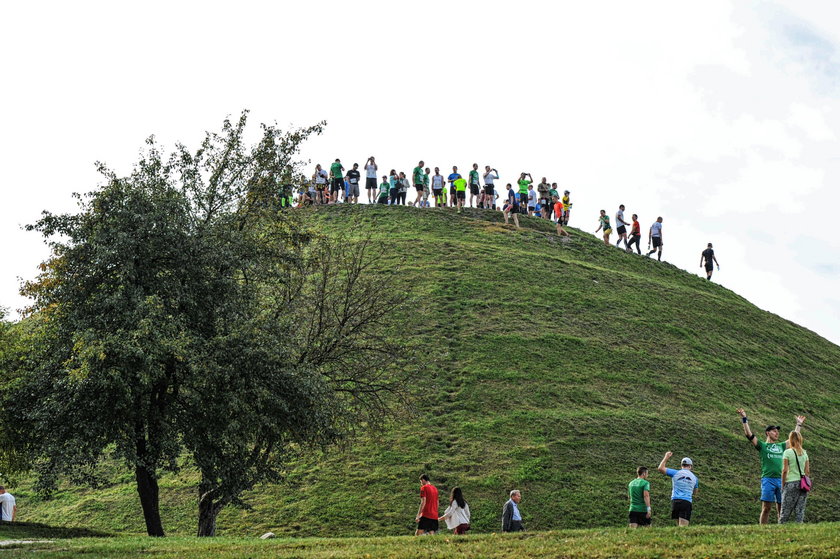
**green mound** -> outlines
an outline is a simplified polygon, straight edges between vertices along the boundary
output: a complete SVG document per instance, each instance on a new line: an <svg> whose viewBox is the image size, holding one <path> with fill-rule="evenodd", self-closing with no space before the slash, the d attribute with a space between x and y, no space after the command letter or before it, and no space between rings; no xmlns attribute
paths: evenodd
<svg viewBox="0 0 840 559"><path fill-rule="evenodd" d="M611 248L572 228L569 242L560 241L549 222L524 217L520 231L504 225L499 212L351 206L305 209L312 226L328 234L371 235L385 244L385 265L401 265L400 283L383 284L380 289L405 291L415 303L406 333L423 347L422 389L415 418L342 450L297 464L284 485L262 487L247 496L251 509L225 509L219 517L219 534L353 535L404 534L413 530L418 498L417 476L426 471L440 490L443 508L449 488L460 484L472 509L474 531L498 531L501 507L510 488L523 490L522 513L530 530L619 525L626 523L626 486L640 464L654 470L665 451L692 458L701 484L692 524L756 523L760 472L757 452L743 438L735 407L746 406L756 431L771 421L791 430L797 412L809 416L803 434L812 460L815 488L807 506L807 521L840 521L836 504L840 495L840 348L808 330L758 308L733 292L669 265ZM52 501L40 501L24 483L16 492L22 520L84 526L109 532L144 532L131 477L115 470L100 489L64 487ZM192 534L195 526L195 476L188 470L161 480L163 522L169 533ZM671 480L651 471L654 524L667 524Z"/></svg>

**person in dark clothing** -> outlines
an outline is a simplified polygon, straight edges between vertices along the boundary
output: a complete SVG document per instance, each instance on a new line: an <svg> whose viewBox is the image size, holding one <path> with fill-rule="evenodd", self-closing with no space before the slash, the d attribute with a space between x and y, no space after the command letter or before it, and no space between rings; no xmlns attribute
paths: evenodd
<svg viewBox="0 0 840 559"><path fill-rule="evenodd" d="M707 280L711 280L713 272L714 265L717 265L719 271L719 264L715 257L712 243L708 243L707 248L701 253L701 257L700 266L703 267L705 262L705 269L707 277Z"/></svg>
<svg viewBox="0 0 840 559"><path fill-rule="evenodd" d="M521 492L515 489L510 492L510 498L505 504L503 508L502 519L502 532L517 532L525 530L522 520L518 505L521 500Z"/></svg>

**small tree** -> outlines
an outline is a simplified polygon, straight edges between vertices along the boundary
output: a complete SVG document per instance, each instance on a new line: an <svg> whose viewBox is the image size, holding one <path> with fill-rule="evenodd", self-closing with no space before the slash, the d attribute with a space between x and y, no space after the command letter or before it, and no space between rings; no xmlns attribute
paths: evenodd
<svg viewBox="0 0 840 559"><path fill-rule="evenodd" d="M4 394L3 416L12 443L37 465L42 486L47 492L60 474L97 463L105 449L112 448L133 470L149 536L165 535L158 505L160 472L178 469L178 459L187 448L201 471L199 534L213 535L217 511L259 481L277 477L285 454L302 445L335 441L361 412L375 419L388 409L385 393L399 393L403 385L392 373L399 348L384 336L372 337L374 322L387 319L387 307L346 301L312 287L346 281L346 296L369 301L363 287L371 282L365 259L367 244L335 253L335 243L316 239L291 215L271 212L277 185L301 180L294 158L302 141L322 130L323 125L286 132L264 124L260 141L250 149L243 142L247 113L235 123L226 120L220 134L208 134L196 153L181 146L165 160L152 137L132 175L121 178L100 164L106 185L79 200L82 211L74 215L46 215L32 227L50 240L53 253L38 279L24 287L39 325L30 367ZM311 312L322 314L315 336L301 338L303 329L312 325ZM303 351L295 344L309 340Z"/></svg>

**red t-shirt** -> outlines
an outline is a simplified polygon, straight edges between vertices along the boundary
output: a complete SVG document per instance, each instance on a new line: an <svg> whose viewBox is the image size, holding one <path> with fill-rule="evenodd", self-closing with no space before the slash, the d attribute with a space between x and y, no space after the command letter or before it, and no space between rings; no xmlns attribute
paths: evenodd
<svg viewBox="0 0 840 559"><path fill-rule="evenodd" d="M634 221L632 227L631 231L631 235L639 235L640 233L640 226L638 221Z"/></svg>
<svg viewBox="0 0 840 559"><path fill-rule="evenodd" d="M562 202L559 201L554 204L554 212L556 216L560 216L563 213L564 205Z"/></svg>
<svg viewBox="0 0 840 559"><path fill-rule="evenodd" d="M439 507L438 500L438 491L431 483L421 486L420 493L421 498L425 497L426 499L425 504L421 513L422 517L428 518L436 520L439 518L438 511Z"/></svg>

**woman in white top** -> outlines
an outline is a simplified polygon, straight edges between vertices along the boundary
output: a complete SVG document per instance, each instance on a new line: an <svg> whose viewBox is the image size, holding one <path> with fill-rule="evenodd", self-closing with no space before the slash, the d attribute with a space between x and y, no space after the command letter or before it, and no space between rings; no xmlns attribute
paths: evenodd
<svg viewBox="0 0 840 559"><path fill-rule="evenodd" d="M803 475L810 477L810 463L808 455L802 446L803 439L800 433L791 430L787 443L787 447L783 454L783 466L782 477L783 481L781 510L778 523L785 523L794 513L796 521L800 523L804 522L805 507L808 495L808 491L801 489L801 480Z"/></svg>
<svg viewBox="0 0 840 559"><path fill-rule="evenodd" d="M438 520L445 520L448 529L454 530L454 535L464 535L470 528L470 512L469 507L463 497L462 491L460 487L454 487L451 492L450 497L450 504L443 514Z"/></svg>

